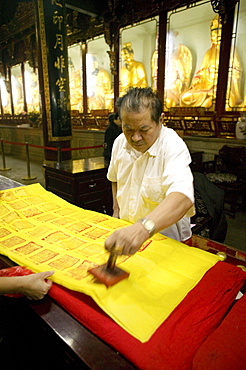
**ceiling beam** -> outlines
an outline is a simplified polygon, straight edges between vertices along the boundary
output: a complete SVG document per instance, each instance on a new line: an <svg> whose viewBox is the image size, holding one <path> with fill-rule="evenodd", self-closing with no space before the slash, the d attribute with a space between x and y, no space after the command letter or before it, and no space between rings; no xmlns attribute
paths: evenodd
<svg viewBox="0 0 246 370"><path fill-rule="evenodd" d="M93 17L101 16L103 12L105 9L105 1L101 0L100 1L96 0L65 0L65 6L70 9L90 16Z"/></svg>

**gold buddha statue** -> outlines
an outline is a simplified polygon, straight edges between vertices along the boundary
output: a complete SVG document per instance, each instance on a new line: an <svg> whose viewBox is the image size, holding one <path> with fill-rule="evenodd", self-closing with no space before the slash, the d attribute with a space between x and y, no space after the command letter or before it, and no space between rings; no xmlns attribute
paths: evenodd
<svg viewBox="0 0 246 370"><path fill-rule="evenodd" d="M152 56L151 61L152 80L152 89L155 90L157 89L157 85L158 71L158 52L159 51L155 50Z"/></svg>
<svg viewBox="0 0 246 370"><path fill-rule="evenodd" d="M144 65L140 62L134 60L134 52L132 48L132 44L129 42L124 44L121 54L123 62L123 67L121 68L120 89L120 93L122 94L130 87L147 87L147 77Z"/></svg>
<svg viewBox="0 0 246 370"><path fill-rule="evenodd" d="M221 33L222 27L219 15L216 15L210 25L212 46L207 51L203 59L202 65L193 78L190 87L181 96L181 107L202 107L211 108L214 100L216 96L219 61L220 49ZM240 65L237 54L234 54L234 62L232 71L232 75L229 99L229 105L233 107L240 104L242 102L239 91L239 86L241 74Z"/></svg>
<svg viewBox="0 0 246 370"><path fill-rule="evenodd" d="M165 81L165 105L167 108L179 106L180 104L180 96L182 92L186 90L189 86L191 76L192 66L192 56L191 52L188 47L180 43L176 48L174 44L175 39L178 35L178 31L174 31L169 34L168 50L170 50L166 58L166 65L165 72L166 76ZM157 82L158 60L158 53L156 49L152 56L151 62L152 74L152 88L157 90Z"/></svg>
<svg viewBox="0 0 246 370"><path fill-rule="evenodd" d="M83 102L82 89L81 76L81 72L79 69L76 71L73 63L71 58L69 56L68 61L69 80L70 94L70 104L71 110L76 110L83 111L82 102Z"/></svg>
<svg viewBox="0 0 246 370"><path fill-rule="evenodd" d="M89 110L96 109L107 109L112 110L112 99L111 80L110 73L106 70L100 67L99 67L97 59L93 56L88 55L87 72L87 93L89 101Z"/></svg>
<svg viewBox="0 0 246 370"><path fill-rule="evenodd" d="M237 48L235 48L234 53L235 54L231 53L231 57L230 64L232 67L229 72L228 80L228 84L227 95L228 101L226 105L227 110L234 107L238 106L242 106L243 99L241 97L241 89L242 69L240 59Z"/></svg>
<svg viewBox="0 0 246 370"><path fill-rule="evenodd" d="M192 55L190 49L184 45L179 44L177 48L172 52L169 65L167 65L165 91L165 104L167 108L179 106L180 104L180 97L183 91L184 91L188 88L190 81L192 66Z"/></svg>

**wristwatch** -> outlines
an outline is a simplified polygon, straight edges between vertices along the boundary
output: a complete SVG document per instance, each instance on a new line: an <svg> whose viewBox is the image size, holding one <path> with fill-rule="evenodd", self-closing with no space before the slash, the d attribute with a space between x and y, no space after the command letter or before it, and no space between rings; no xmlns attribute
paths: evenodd
<svg viewBox="0 0 246 370"><path fill-rule="evenodd" d="M150 238L153 234L154 236L155 230L155 222L152 220L147 218L143 218L139 220L145 229L149 234L149 236Z"/></svg>

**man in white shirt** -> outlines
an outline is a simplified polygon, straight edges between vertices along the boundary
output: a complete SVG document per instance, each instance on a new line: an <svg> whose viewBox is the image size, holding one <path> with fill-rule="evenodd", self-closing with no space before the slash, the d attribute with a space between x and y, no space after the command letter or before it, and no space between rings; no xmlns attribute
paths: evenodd
<svg viewBox="0 0 246 370"><path fill-rule="evenodd" d="M123 132L114 142L111 160L107 176L112 183L113 203L113 216L132 222L133 224L125 228L119 229L112 233L105 242L105 248L110 251L114 247L117 253L127 255L136 253L143 243L157 231L167 236L182 242L191 236L190 218L194 213L194 201L193 178L189 165L191 161L190 155L185 143L173 130L163 126L162 104L157 94L150 88L131 88L124 96L119 99L118 110Z"/></svg>

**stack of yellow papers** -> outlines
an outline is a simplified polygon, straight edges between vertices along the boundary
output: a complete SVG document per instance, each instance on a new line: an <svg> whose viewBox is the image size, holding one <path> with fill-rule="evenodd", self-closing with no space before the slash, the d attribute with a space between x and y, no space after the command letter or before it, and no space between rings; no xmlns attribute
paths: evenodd
<svg viewBox="0 0 246 370"><path fill-rule="evenodd" d="M122 256L117 259L117 264L131 275L128 278L109 288L101 284L96 283L94 277L88 273L88 269L107 262L108 254L104 248L104 241L115 229L127 226L127 222L102 214L82 209L67 202L46 190L39 184L33 184L0 192L0 199L1 203L0 212L1 227L0 232L0 253L7 256L19 265L25 266L36 272L54 270L53 281L70 289L82 292L92 297L99 306L114 320L127 331L142 342L147 341L159 326L203 276L220 258L205 251L190 247L159 234L148 240L134 256Z"/></svg>

